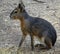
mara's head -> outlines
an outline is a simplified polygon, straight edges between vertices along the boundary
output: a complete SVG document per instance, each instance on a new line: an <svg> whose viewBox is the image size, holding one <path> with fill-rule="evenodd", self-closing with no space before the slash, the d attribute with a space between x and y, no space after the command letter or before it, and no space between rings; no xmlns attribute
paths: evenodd
<svg viewBox="0 0 60 54"><path fill-rule="evenodd" d="M10 18L13 19L19 19L23 16L22 15L25 11L24 7L25 8L26 7L22 4L18 4L18 5L10 14Z"/></svg>

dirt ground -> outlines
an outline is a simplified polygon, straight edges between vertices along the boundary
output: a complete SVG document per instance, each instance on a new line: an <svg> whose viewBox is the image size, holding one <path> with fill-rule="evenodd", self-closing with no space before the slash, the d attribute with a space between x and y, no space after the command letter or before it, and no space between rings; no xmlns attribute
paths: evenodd
<svg viewBox="0 0 60 54"><path fill-rule="evenodd" d="M55 45L51 50L45 51L44 52L40 50L41 51L36 50L36 49L33 51L31 51L30 47L31 49L30 44L30 39L29 35L27 36L23 44L22 45L21 49L19 51L20 54L60 54L60 0L39 0L37 1L42 1L45 3L34 2L36 1L30 0L23 0L23 2L25 6L25 8L29 15L32 16L42 18L48 21L53 25L56 30L57 34L57 40ZM22 36L22 33L20 27L20 23L17 19L17 21L15 20L10 20L10 17L9 16L12 11L16 6L17 8L18 3L19 5L19 0L0 0L0 54L16 54L17 52L18 45L20 40ZM35 37L35 43L39 42L37 41Z"/></svg>

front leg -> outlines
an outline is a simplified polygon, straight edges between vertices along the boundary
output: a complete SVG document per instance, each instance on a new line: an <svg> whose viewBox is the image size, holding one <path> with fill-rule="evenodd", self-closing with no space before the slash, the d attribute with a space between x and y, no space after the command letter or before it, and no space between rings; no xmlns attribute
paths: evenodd
<svg viewBox="0 0 60 54"><path fill-rule="evenodd" d="M19 51L22 44L25 39L26 36L22 36L22 38L20 42L17 50L17 54L19 54Z"/></svg>
<svg viewBox="0 0 60 54"><path fill-rule="evenodd" d="M18 47L20 48L22 44L25 39L26 36L22 36L22 38L20 42Z"/></svg>
<svg viewBox="0 0 60 54"><path fill-rule="evenodd" d="M18 47L21 47L22 44L25 39L26 35L27 37L27 32L24 30L22 30L23 35Z"/></svg>
<svg viewBox="0 0 60 54"><path fill-rule="evenodd" d="M34 49L34 39L33 35L30 35L31 39L31 48L33 52Z"/></svg>

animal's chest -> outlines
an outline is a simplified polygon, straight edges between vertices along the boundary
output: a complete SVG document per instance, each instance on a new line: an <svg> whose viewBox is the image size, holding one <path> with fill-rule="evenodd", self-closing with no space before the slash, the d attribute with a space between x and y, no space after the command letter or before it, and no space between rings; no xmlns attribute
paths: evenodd
<svg viewBox="0 0 60 54"><path fill-rule="evenodd" d="M27 32L29 31L30 23L26 20L22 22L21 23L21 30Z"/></svg>

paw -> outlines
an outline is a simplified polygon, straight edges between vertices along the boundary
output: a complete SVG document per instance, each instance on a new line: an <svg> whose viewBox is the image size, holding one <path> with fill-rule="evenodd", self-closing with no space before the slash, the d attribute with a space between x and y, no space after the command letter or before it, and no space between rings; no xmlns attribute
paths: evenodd
<svg viewBox="0 0 60 54"><path fill-rule="evenodd" d="M34 46L40 48L45 47L43 44L37 44Z"/></svg>

